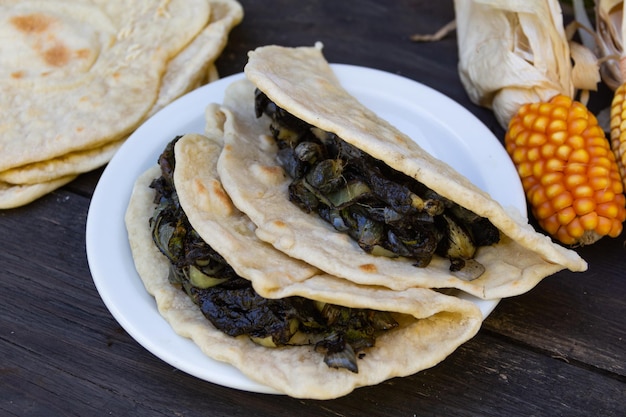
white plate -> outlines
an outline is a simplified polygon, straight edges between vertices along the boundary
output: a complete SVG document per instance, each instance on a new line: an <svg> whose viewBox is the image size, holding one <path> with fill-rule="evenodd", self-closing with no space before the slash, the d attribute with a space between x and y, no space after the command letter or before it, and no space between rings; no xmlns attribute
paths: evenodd
<svg viewBox="0 0 626 417"><path fill-rule="evenodd" d="M113 316L134 339L152 353L174 367L204 380L232 388L263 393L276 393L273 389L252 381L232 366L210 359L190 340L177 335L158 312L154 299L147 293L134 267L124 223L124 216L134 182L139 175L155 164L165 145L177 135L203 132L205 106L212 102L222 103L225 89L233 80L243 78L243 73L215 81L180 98L156 114L135 131L117 153L105 169L93 195L86 224L86 246L89 265L97 290ZM333 65L333 69L346 89L366 105L414 139L429 152L451 165L503 204L517 207L523 213L527 213L522 187L515 169L501 144L485 126L462 106L432 89L409 79L377 70L346 65ZM469 296L463 296L478 304L485 318L495 307L499 300L482 300Z"/></svg>

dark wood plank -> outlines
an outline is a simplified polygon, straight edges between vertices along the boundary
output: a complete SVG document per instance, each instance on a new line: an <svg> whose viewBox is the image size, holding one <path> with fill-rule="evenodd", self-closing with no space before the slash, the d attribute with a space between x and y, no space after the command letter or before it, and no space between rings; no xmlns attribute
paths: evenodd
<svg viewBox="0 0 626 417"><path fill-rule="evenodd" d="M312 1L304 5L284 0L275 2L276 12L267 13L263 4L251 1L241 1L250 18L232 32L228 47L217 63L221 74L226 75L242 71L247 59L246 54L251 48L272 43L289 46L313 45L317 41L323 42L325 56L331 62L368 66L403 75L410 74L412 78L429 85L435 80L444 78L453 82L445 86L444 93L465 100L456 72L456 38L452 35L437 43L416 43L409 40L413 33L433 33L455 17L449 0L436 2L403 0L390 4L370 1L361 3Z"/></svg>
<svg viewBox="0 0 626 417"><path fill-rule="evenodd" d="M619 270L618 264L600 264L592 261L596 259L624 259L626 255L623 238L602 240L592 247L585 248L580 250L582 256L591 260L590 269L584 273L562 272L548 278L527 294L503 301L485 323L485 328L510 337L535 348L544 349L554 356L570 361L581 362L620 376L622 381L626 381L626 351L624 343L623 317L626 310L626 299L615 296L624 292L624 271Z"/></svg>
<svg viewBox="0 0 626 417"><path fill-rule="evenodd" d="M92 196L98 181L104 170L107 166L104 166L89 172L79 175L76 179L65 186L61 189L73 193L86 197L90 197Z"/></svg>
<svg viewBox="0 0 626 417"><path fill-rule="evenodd" d="M112 413L133 411L134 415L200 415L207 410L212 410L214 415L237 415L243 404L260 416L292 413L296 408L302 416L367 415L375 416L404 415L550 415L585 416L592 409L604 416L619 416L625 398L623 385L617 381L607 383L602 376L551 358L501 343L496 339L482 334L464 346L437 367L408 378L391 380L379 386L363 388L345 397L330 401L298 400L282 396L272 396L240 392L206 383L179 372L160 362L120 333L115 341L107 341L106 353L102 344L75 345L76 335L70 341L55 337L55 331L35 327L26 338L24 332L16 331L11 346L17 353L3 349L6 366L3 370L3 381L8 389L2 391L12 397L10 406L2 405L4 411L18 415L38 415L37 411L49 410L46 415L64 415L68 412L84 415L100 412ZM48 341L45 348L25 349L30 345L29 338L43 338ZM588 396L580 397L576 388L581 382L588 386ZM30 362L29 370L24 371L23 359Z"/></svg>

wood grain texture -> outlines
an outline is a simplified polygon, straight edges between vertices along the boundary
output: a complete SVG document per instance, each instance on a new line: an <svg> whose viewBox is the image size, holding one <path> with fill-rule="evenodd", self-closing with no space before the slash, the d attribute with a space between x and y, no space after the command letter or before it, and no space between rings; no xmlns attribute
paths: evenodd
<svg viewBox="0 0 626 417"><path fill-rule="evenodd" d="M91 196L103 169L80 176L77 180L26 207L0 212L0 416L293 416L459 416L624 416L626 399L626 320L625 236L605 240L578 250L590 263L589 271L579 274L561 272L543 281L529 293L501 302L478 335L437 366L407 378L397 378L374 387L361 388L345 397L330 401L313 401L244 392L201 381L176 369L152 355L129 336L113 318L101 300L91 278L85 254L85 225ZM501 139L504 133L489 110L472 105L465 94L456 73L456 40L453 33L437 43L413 43L409 38L414 33L432 33L454 18L451 1L331 1L241 0L247 15L234 31L217 67L223 76L242 71L248 50L271 43L295 46L323 41L328 61L372 67L399 74L429 85L456 100L479 118ZM609 92L602 90L591 102L596 110L608 106Z"/></svg>

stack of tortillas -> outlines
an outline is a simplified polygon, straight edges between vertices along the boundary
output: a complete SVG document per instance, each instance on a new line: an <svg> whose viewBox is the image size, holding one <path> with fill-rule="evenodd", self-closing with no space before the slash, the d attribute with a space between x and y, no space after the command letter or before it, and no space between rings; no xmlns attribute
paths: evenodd
<svg viewBox="0 0 626 417"><path fill-rule="evenodd" d="M81 173L92 170L107 163L129 134L150 116L181 95L217 77L214 62L225 46L229 32L243 18L243 9L236 0L142 0L129 2L120 0L72 0L30 1L0 0L0 144L0 208L10 208L24 205L69 182Z"/></svg>

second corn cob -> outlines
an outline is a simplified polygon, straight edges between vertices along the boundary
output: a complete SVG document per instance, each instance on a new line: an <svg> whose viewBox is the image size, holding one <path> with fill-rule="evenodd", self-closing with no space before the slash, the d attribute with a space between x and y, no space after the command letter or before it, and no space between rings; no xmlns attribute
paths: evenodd
<svg viewBox="0 0 626 417"><path fill-rule="evenodd" d="M626 184L626 84L623 84L615 90L611 108L610 131L611 146L616 158L616 159L624 184Z"/></svg>

